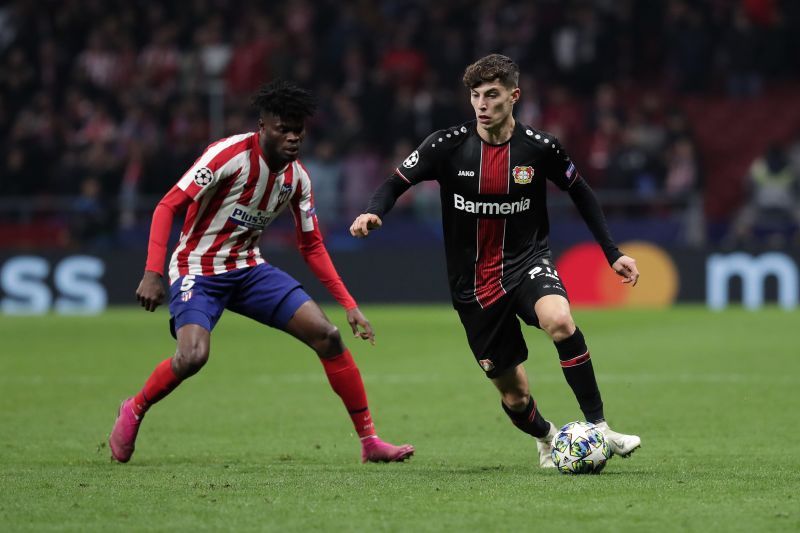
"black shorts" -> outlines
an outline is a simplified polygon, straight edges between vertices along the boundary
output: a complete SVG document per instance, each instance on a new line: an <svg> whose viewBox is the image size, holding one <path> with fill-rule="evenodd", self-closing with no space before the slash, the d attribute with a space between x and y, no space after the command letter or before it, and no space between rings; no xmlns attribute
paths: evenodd
<svg viewBox="0 0 800 533"><path fill-rule="evenodd" d="M527 324L539 328L539 322L534 310L535 303L543 296L554 294L567 298L567 293L555 269L551 263L540 262L535 265L521 283L487 308L482 309L477 303L473 306L456 308L465 330L470 347L477 362L489 378L498 377L527 359L528 352L517 316Z"/></svg>

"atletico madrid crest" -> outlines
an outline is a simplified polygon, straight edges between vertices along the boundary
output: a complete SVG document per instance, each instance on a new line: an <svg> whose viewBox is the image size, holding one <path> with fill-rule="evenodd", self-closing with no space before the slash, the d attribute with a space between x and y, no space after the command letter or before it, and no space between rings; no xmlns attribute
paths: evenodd
<svg viewBox="0 0 800 533"><path fill-rule="evenodd" d="M515 183L520 184L528 184L532 181L534 173L533 167L529 166L515 166L513 169L513 178Z"/></svg>
<svg viewBox="0 0 800 533"><path fill-rule="evenodd" d="M183 302L187 302L188 301L192 298L193 292L192 290L187 290L189 291L182 292L180 297Z"/></svg>

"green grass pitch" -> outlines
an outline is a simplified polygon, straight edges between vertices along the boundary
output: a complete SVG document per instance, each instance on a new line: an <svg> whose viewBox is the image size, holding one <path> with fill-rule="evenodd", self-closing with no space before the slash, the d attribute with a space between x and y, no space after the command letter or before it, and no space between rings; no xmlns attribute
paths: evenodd
<svg viewBox="0 0 800 533"><path fill-rule="evenodd" d="M132 461L126 465L112 464L106 442L120 399L137 391L158 361L170 355L174 346L166 327L166 310L151 315L138 309L116 309L98 317L0 317L0 528L6 531L211 530L325 531L797 531L800 527L800 314L771 309L753 313L737 309L717 313L685 307L662 311L577 311L576 318L588 340L612 428L641 435L644 446L630 459L613 458L602 475L569 477L536 468L535 443L513 427L500 410L498 395L473 361L455 312L444 306L363 308L378 332L376 347L347 338L363 373L379 434L389 441L414 443L418 454L406 464L360 465L358 442L339 399L333 394L313 353L288 336L227 312L214 333L210 364L147 414ZM555 350L540 331L526 331L531 354L526 364L542 413L559 425L580 418L578 407L562 377ZM327 307L328 314L344 333L347 329L342 310Z"/></svg>

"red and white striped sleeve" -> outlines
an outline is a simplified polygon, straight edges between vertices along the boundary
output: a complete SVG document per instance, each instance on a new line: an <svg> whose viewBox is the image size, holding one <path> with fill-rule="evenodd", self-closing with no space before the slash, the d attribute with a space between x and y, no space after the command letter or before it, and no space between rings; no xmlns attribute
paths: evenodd
<svg viewBox="0 0 800 533"><path fill-rule="evenodd" d="M298 161L295 174L298 178L298 184L291 201L291 209L295 222L298 247L306 262L315 275L337 301L341 305L347 310L355 309L358 305L345 286L334 265L324 244L314 206L310 177L304 167Z"/></svg>
<svg viewBox="0 0 800 533"><path fill-rule="evenodd" d="M167 245L172 224L175 215L183 210L191 203L191 199L175 185L161 200L155 209L153 214L148 245L148 251L145 270L155 272L163 276L165 259L167 251Z"/></svg>
<svg viewBox="0 0 800 533"><path fill-rule="evenodd" d="M179 180L177 186L195 201L200 199L206 192L212 189L221 181L235 174L241 165L241 158L236 157L252 147L254 133L249 133L225 138L210 145Z"/></svg>

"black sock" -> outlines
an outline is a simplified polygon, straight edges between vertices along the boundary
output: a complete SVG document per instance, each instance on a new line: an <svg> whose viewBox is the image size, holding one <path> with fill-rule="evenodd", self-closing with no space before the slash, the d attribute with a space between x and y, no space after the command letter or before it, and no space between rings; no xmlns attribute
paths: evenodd
<svg viewBox="0 0 800 533"><path fill-rule="evenodd" d="M568 338L554 343L558 353L564 375L575 395L581 409L587 421L596 423L604 420L603 405L590 357L590 353L586 345L583 335L577 327L574 334Z"/></svg>
<svg viewBox="0 0 800 533"><path fill-rule="evenodd" d="M536 407L536 403L530 395L529 400L527 405L523 411L513 411L509 408L501 401L503 409L515 426L524 432L539 438L546 436L550 428L549 424L541 415Z"/></svg>

